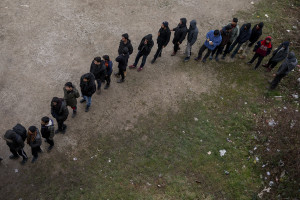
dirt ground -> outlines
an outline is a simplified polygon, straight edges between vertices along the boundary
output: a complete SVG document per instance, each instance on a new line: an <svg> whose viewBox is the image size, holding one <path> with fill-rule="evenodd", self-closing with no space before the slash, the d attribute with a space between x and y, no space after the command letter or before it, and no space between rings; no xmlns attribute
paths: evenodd
<svg viewBox="0 0 300 200"><path fill-rule="evenodd" d="M133 62L136 54L138 45L143 36L152 33L155 43L158 30L162 21L168 21L171 29L177 26L180 18L185 17L190 21L196 18L199 31L198 42L193 49L195 55L207 31L219 28L231 20L236 11L251 8L250 0L157 0L153 1L119 0L67 0L63 1L3 0L0 3L0 39L1 43L0 76L0 126L2 135L17 123L22 123L26 128L32 125L39 126L40 118L45 115L50 115L50 102L53 96L62 97L63 93L62 88L65 82L72 81L78 87L80 76L84 73L88 72L91 61L96 56L101 56L107 54L114 60L117 55L118 45L122 34L128 32L134 48L129 64ZM118 85L113 76L111 87L100 95L93 95L92 106L89 113L84 113L84 105L79 105L78 114L75 119L69 118L66 122L68 129L66 135L59 135L55 137L56 146L53 155L57 151L72 152L88 147L87 139L92 137L96 134L104 134L108 131L115 130L127 130L133 127L139 117L144 116L155 108L162 110L175 109L178 101L187 98L199 97L204 92L208 92L219 83L210 69L201 69L201 73L192 76L183 70L178 69L183 58L186 41L185 41L178 56L171 58L172 48L171 41L164 51L162 57L153 65L149 64L158 46L155 44L145 66L144 71L140 72L128 70L126 83ZM0 167L1 188L9 188L18 179L13 169L21 167L19 163L8 159L10 153L2 137L0 141L0 156L4 158ZM30 151L27 146L25 150L31 159ZM39 160L47 159L46 153ZM117 71L117 64L114 62L114 71ZM48 145L43 144L43 149ZM28 163L26 167L32 165Z"/></svg>

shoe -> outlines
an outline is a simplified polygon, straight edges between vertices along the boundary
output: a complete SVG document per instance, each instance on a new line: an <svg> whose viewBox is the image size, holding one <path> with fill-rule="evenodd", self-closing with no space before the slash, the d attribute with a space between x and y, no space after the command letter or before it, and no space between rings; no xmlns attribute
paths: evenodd
<svg viewBox="0 0 300 200"><path fill-rule="evenodd" d="M211 60L214 58L210 55L209 58Z"/></svg>
<svg viewBox="0 0 300 200"><path fill-rule="evenodd" d="M206 63L206 59L203 59L202 62L205 63Z"/></svg>
<svg viewBox="0 0 300 200"><path fill-rule="evenodd" d="M267 72L271 72L272 70L272 68L267 68L266 70Z"/></svg>
<svg viewBox="0 0 300 200"><path fill-rule="evenodd" d="M120 79L116 82L118 83L122 83L126 80L123 79Z"/></svg>
<svg viewBox="0 0 300 200"><path fill-rule="evenodd" d="M270 67L266 64L261 65L266 68L268 68Z"/></svg>
<svg viewBox="0 0 300 200"><path fill-rule="evenodd" d="M0 161L2 161L4 159L0 157Z"/></svg>
<svg viewBox="0 0 300 200"><path fill-rule="evenodd" d="M202 58L201 57L197 57L193 60L198 61Z"/></svg>
<svg viewBox="0 0 300 200"><path fill-rule="evenodd" d="M18 159L20 157L18 156L10 155L9 158L12 159Z"/></svg>
<svg viewBox="0 0 300 200"><path fill-rule="evenodd" d="M178 51L179 50L182 48L178 47Z"/></svg>
<svg viewBox="0 0 300 200"><path fill-rule="evenodd" d="M120 77L120 74L116 73L113 74L118 78Z"/></svg>
<svg viewBox="0 0 300 200"><path fill-rule="evenodd" d="M136 66L134 65L130 65L129 68L132 69L136 68Z"/></svg>
<svg viewBox="0 0 300 200"><path fill-rule="evenodd" d="M217 56L215 59L218 63L219 59Z"/></svg>
<svg viewBox="0 0 300 200"><path fill-rule="evenodd" d="M222 56L221 59L224 60L225 60L225 56Z"/></svg>
<svg viewBox="0 0 300 200"><path fill-rule="evenodd" d="M161 57L161 55L160 53L158 57Z"/></svg>
<svg viewBox="0 0 300 200"><path fill-rule="evenodd" d="M240 55L239 58L241 59L245 59L247 57L243 55Z"/></svg>
<svg viewBox="0 0 300 200"><path fill-rule="evenodd" d="M136 70L139 72L143 70L143 67L140 67Z"/></svg>
<svg viewBox="0 0 300 200"><path fill-rule="evenodd" d="M100 95L101 93L101 88L97 90L97 94Z"/></svg>
<svg viewBox="0 0 300 200"><path fill-rule="evenodd" d="M61 131L62 134L65 134L67 127L67 125L63 124L63 129Z"/></svg>
<svg viewBox="0 0 300 200"><path fill-rule="evenodd" d="M82 99L81 98L80 103L83 103L87 100L83 99Z"/></svg>
<svg viewBox="0 0 300 200"><path fill-rule="evenodd" d="M154 64L155 63L155 59L154 58L151 62L151 64Z"/></svg>
<svg viewBox="0 0 300 200"><path fill-rule="evenodd" d="M239 54L243 53L243 49L239 49L238 54Z"/></svg>
<svg viewBox="0 0 300 200"><path fill-rule="evenodd" d="M47 142L47 139L45 139L44 142Z"/></svg>
<svg viewBox="0 0 300 200"><path fill-rule="evenodd" d="M90 111L89 110L89 106L86 106L85 111L86 112Z"/></svg>
<svg viewBox="0 0 300 200"><path fill-rule="evenodd" d="M190 60L190 57L185 57L184 61L186 62Z"/></svg>
<svg viewBox="0 0 300 200"><path fill-rule="evenodd" d="M108 84L106 84L104 88L104 89L108 89L110 85Z"/></svg>
<svg viewBox="0 0 300 200"><path fill-rule="evenodd" d="M234 57L234 55L231 55L231 59L235 58Z"/></svg>
<svg viewBox="0 0 300 200"><path fill-rule="evenodd" d="M55 134L57 134L61 132L61 130L57 129L55 132Z"/></svg>
<svg viewBox="0 0 300 200"><path fill-rule="evenodd" d="M53 149L54 145L52 146L50 146L46 149L49 151L51 151Z"/></svg>
<svg viewBox="0 0 300 200"><path fill-rule="evenodd" d="M176 54L176 52L174 52L170 55L173 56L177 55Z"/></svg>
<svg viewBox="0 0 300 200"><path fill-rule="evenodd" d="M21 161L21 165L24 165L28 160L28 158L26 158Z"/></svg>
<svg viewBox="0 0 300 200"><path fill-rule="evenodd" d="M77 112L78 111L73 111L72 115L72 119L73 118L76 116Z"/></svg>
<svg viewBox="0 0 300 200"><path fill-rule="evenodd" d="M38 153L42 153L44 152L40 149L39 148Z"/></svg>
<svg viewBox="0 0 300 200"><path fill-rule="evenodd" d="M247 62L248 66L249 65L253 64L251 62Z"/></svg>
<svg viewBox="0 0 300 200"><path fill-rule="evenodd" d="M35 163L38 158L39 157L33 157L32 161L31 162L31 163Z"/></svg>

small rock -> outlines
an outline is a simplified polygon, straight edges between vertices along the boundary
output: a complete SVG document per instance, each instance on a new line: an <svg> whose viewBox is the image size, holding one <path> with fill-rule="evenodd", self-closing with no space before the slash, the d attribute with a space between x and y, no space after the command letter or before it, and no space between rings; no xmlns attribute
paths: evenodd
<svg viewBox="0 0 300 200"><path fill-rule="evenodd" d="M15 173L18 173L19 172L18 169L14 169Z"/></svg>
<svg viewBox="0 0 300 200"><path fill-rule="evenodd" d="M109 158L108 162L111 163L111 159Z"/></svg>
<svg viewBox="0 0 300 200"><path fill-rule="evenodd" d="M210 151L206 153L209 155L211 155L211 151Z"/></svg>
<svg viewBox="0 0 300 200"><path fill-rule="evenodd" d="M265 14L265 17L269 18L268 14Z"/></svg>
<svg viewBox="0 0 300 200"><path fill-rule="evenodd" d="M77 158L75 157L74 156L73 161L77 161Z"/></svg>
<svg viewBox="0 0 300 200"><path fill-rule="evenodd" d="M194 120L197 121L198 121L198 118L195 117Z"/></svg>
<svg viewBox="0 0 300 200"><path fill-rule="evenodd" d="M218 151L220 152L220 156L223 157L225 155L226 151L225 149L223 150Z"/></svg>
<svg viewBox="0 0 300 200"><path fill-rule="evenodd" d="M285 31L290 32L292 30L287 30Z"/></svg>
<svg viewBox="0 0 300 200"><path fill-rule="evenodd" d="M225 170L224 173L227 175L231 174L229 172Z"/></svg>

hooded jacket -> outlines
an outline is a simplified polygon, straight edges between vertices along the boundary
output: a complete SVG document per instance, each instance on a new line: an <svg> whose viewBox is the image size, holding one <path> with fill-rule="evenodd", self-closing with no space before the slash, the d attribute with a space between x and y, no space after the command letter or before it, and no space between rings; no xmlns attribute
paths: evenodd
<svg viewBox="0 0 300 200"><path fill-rule="evenodd" d="M242 44L243 43L244 43L249 40L249 39L251 35L251 24L249 23L247 24L243 24L240 30L239 36L237 38L238 43ZM247 27L247 29L244 28Z"/></svg>
<svg viewBox="0 0 300 200"><path fill-rule="evenodd" d="M67 119L69 112L65 102L64 99L60 98L58 98L58 102L59 101L56 106L58 106L58 108L54 107L52 103L55 101L53 99L51 102L51 113L54 118L59 121L65 121ZM55 102L57 102L56 100Z"/></svg>
<svg viewBox="0 0 300 200"><path fill-rule="evenodd" d="M92 73L87 73L83 75L82 75L80 80L80 84L81 92L83 96L91 97L96 91L95 77L94 76ZM89 81L85 82L82 80L86 78Z"/></svg>
<svg viewBox="0 0 300 200"><path fill-rule="evenodd" d="M192 45L196 42L198 34L198 32L199 32L197 27L196 24L196 20L192 20L190 23L190 26L188 30L188 34L187 39L189 44L190 42L190 45Z"/></svg>
<svg viewBox="0 0 300 200"><path fill-rule="evenodd" d="M181 44L184 40L186 36L187 32L187 28L186 23L187 22L186 18L182 18L180 19L182 23L183 24L178 24L178 26L172 30L175 31L173 40L173 44L175 44L179 42Z"/></svg>
<svg viewBox="0 0 300 200"><path fill-rule="evenodd" d="M98 79L102 81L106 80L105 79L106 73L105 62L102 60L99 65L96 65L93 60L90 67L90 73L92 73L95 77L96 81Z"/></svg>
<svg viewBox="0 0 300 200"><path fill-rule="evenodd" d="M120 56L123 52L123 50L126 46L128 49L129 54L130 56L133 52L133 48L131 42L131 40L130 39L127 39L127 43L125 44L121 39L118 50L118 53ZM127 38L128 38L128 34L127 33Z"/></svg>
<svg viewBox="0 0 300 200"><path fill-rule="evenodd" d="M279 68L276 74L279 75L286 75L290 72L297 66L298 62L295 56L295 53L294 52L290 52L288 56Z"/></svg>
<svg viewBox="0 0 300 200"><path fill-rule="evenodd" d="M118 68L125 71L127 66L129 55L127 52L126 54L124 53L120 55L115 59L116 61L117 63L118 61Z"/></svg>
<svg viewBox="0 0 300 200"><path fill-rule="evenodd" d="M250 42L253 43L257 41L262 34L263 23L261 21L261 23L254 25L254 27L252 29L251 35L249 39ZM260 28L258 29L255 27L259 26Z"/></svg>
<svg viewBox="0 0 300 200"><path fill-rule="evenodd" d="M5 141L6 139L6 144L8 145L10 149L17 151L23 148L24 146L24 142L21 137L22 136L19 136L16 132L12 130L8 130L8 132L7 130L4 136Z"/></svg>
<svg viewBox="0 0 300 200"><path fill-rule="evenodd" d="M27 141L29 141L28 143L31 148L35 148L41 146L42 142L42 140L40 132L38 129L36 129L37 133L35 139L32 141L30 137L30 135L28 135L28 137Z"/></svg>
<svg viewBox="0 0 300 200"><path fill-rule="evenodd" d="M165 48L168 44L170 40L171 32L169 28L170 27L166 27L166 29L162 28L159 29L159 36L157 38L157 42L158 46L165 46Z"/></svg>
<svg viewBox="0 0 300 200"><path fill-rule="evenodd" d="M236 27L233 27L231 23L227 24L231 26L232 26L231 35L230 40L228 40L232 43L236 40L239 35L240 31L239 25L236 25Z"/></svg>
<svg viewBox="0 0 300 200"><path fill-rule="evenodd" d="M222 41L222 38L220 34L218 36L214 36L214 30L209 31L206 35L206 38L207 40L208 39L213 42L213 45L210 45L208 41L206 40L205 41L204 45L205 45L208 49L213 50L218 46L219 46Z"/></svg>
<svg viewBox="0 0 300 200"><path fill-rule="evenodd" d="M54 124L52 119L49 119L49 123L46 125L41 125L41 133L43 138L50 138L48 139L53 140L54 134L55 136L54 128Z"/></svg>
<svg viewBox="0 0 300 200"><path fill-rule="evenodd" d="M266 56L270 54L272 49L272 45L270 40L270 43L267 44L266 41L267 39L271 39L271 37L269 36L264 39L266 40L262 40L258 42L257 42L256 46L255 46L253 51L260 55L265 57Z"/></svg>
<svg viewBox="0 0 300 200"><path fill-rule="evenodd" d="M287 56L289 52L289 42L285 42L281 44L273 53L273 55L271 59L270 60L274 62L279 62L285 59Z"/></svg>
<svg viewBox="0 0 300 200"><path fill-rule="evenodd" d="M154 44L153 40L152 39L152 34L149 34L147 35L142 39L138 48L138 49L142 54L147 56L149 55ZM147 44L144 44L144 43L146 39L148 40Z"/></svg>
<svg viewBox="0 0 300 200"><path fill-rule="evenodd" d="M75 86L73 86L73 90L71 91L67 91L64 86L64 89L63 87L64 95L64 99L66 103L67 106L74 107L77 105L77 99L75 99L80 97L80 95L78 91Z"/></svg>
<svg viewBox="0 0 300 200"><path fill-rule="evenodd" d="M224 26L220 32L222 37L222 41L220 45L222 47L223 47L229 42L232 35L232 31L228 32L226 30L226 25L225 28Z"/></svg>

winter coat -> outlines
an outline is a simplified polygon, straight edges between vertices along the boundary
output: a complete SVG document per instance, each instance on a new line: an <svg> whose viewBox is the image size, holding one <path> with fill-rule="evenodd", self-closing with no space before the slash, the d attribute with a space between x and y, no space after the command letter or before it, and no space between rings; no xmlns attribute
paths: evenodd
<svg viewBox="0 0 300 200"><path fill-rule="evenodd" d="M127 43L125 44L121 39L118 50L118 54L121 55L123 53L123 49L126 47L128 48L129 54L130 56L133 52L133 49L130 39L127 39Z"/></svg>
<svg viewBox="0 0 300 200"><path fill-rule="evenodd" d="M115 58L116 62L118 62L118 68L122 70L126 70L126 69L128 62L129 55L127 54L123 54L119 55L116 59Z"/></svg>
<svg viewBox="0 0 300 200"><path fill-rule="evenodd" d="M143 38L140 43L138 49L142 54L147 56L149 55L154 44L153 40L152 39L152 34L149 34ZM144 44L144 43L146 39L148 40L147 44Z"/></svg>
<svg viewBox="0 0 300 200"><path fill-rule="evenodd" d="M168 26L166 29L162 28L160 28L159 32L159 36L157 38L157 42L158 46L165 46L165 48L168 44L170 40L171 32Z"/></svg>
<svg viewBox="0 0 300 200"><path fill-rule="evenodd" d="M37 132L36 136L33 142L30 138L28 145L29 143L29 145L31 148L35 148L41 146L42 142L42 138L40 133L38 129L36 130Z"/></svg>
<svg viewBox="0 0 300 200"><path fill-rule="evenodd" d="M290 52L288 56L285 60L281 65L278 70L276 74L279 75L286 75L290 72L297 66L298 62L295 56L295 53L294 52Z"/></svg>
<svg viewBox="0 0 300 200"><path fill-rule="evenodd" d="M264 57L270 54L272 49L271 41L269 44L269 48L267 44L264 45L263 42L266 40L260 40L262 41L258 41L253 51L260 55Z"/></svg>
<svg viewBox="0 0 300 200"><path fill-rule="evenodd" d="M75 87L76 86L73 86L73 90L71 91L67 91L64 86L64 89L63 87L64 95L64 99L66 103L67 106L74 107L77 105L77 99L75 99L80 97L80 95L78 91Z"/></svg>
<svg viewBox="0 0 300 200"><path fill-rule="evenodd" d="M183 24L178 24L178 26L172 30L175 31L173 40L173 44L175 44L179 42L181 44L184 40L186 36L187 32L187 28L186 23L187 22L186 18L181 18L183 19L180 19L182 23Z"/></svg>
<svg viewBox="0 0 300 200"><path fill-rule="evenodd" d="M91 97L96 91L95 76L91 73L87 73L83 75L82 76L80 80L80 84L81 92L83 96ZM84 79L86 78L90 81L84 82L83 79Z"/></svg>
<svg viewBox="0 0 300 200"><path fill-rule="evenodd" d="M228 32L227 33L224 26L220 32L222 37L222 42L220 44L221 47L224 47L230 40L232 33L232 31Z"/></svg>
<svg viewBox="0 0 300 200"><path fill-rule="evenodd" d="M50 138L48 139L53 140L53 138L55 134L54 129L55 129L54 126L53 120L50 119L48 124L46 125L41 125L41 133L43 138Z"/></svg>
<svg viewBox="0 0 300 200"><path fill-rule="evenodd" d="M198 34L198 32L199 32L197 27L196 24L196 20L192 20L190 23L190 26L188 30L188 34L187 38L188 44L189 42L191 46L192 45L196 42Z"/></svg>
<svg viewBox="0 0 300 200"><path fill-rule="evenodd" d="M113 69L112 70L113 66L113 62L110 60L109 61L105 61L105 65L104 63L106 70L106 74L107 76L111 76Z"/></svg>
<svg viewBox="0 0 300 200"><path fill-rule="evenodd" d="M6 144L8 145L10 149L17 151L23 148L24 146L24 142L21 137L21 136L16 133L16 132L12 130L8 130L8 132L7 130L4 136L5 141L6 139Z"/></svg>
<svg viewBox="0 0 300 200"><path fill-rule="evenodd" d="M206 35L206 39L204 44L208 49L213 50L218 46L219 46L222 41L222 38L220 34L218 36L214 36L214 30L209 31ZM213 45L210 45L208 41L206 40L208 39L213 42Z"/></svg>
<svg viewBox="0 0 300 200"><path fill-rule="evenodd" d="M239 36L237 38L238 43L240 44L244 43L249 40L249 39L251 35L251 28L250 30L251 26L249 29L245 29L246 25L247 24L243 24L240 30Z"/></svg>
<svg viewBox="0 0 300 200"><path fill-rule="evenodd" d="M279 62L285 59L287 56L289 52L289 47L283 48L284 44L282 43L273 53L272 58L270 60L274 62Z"/></svg>
<svg viewBox="0 0 300 200"><path fill-rule="evenodd" d="M98 80L104 81L105 79L106 73L105 62L103 61L101 61L100 65L96 65L94 62L93 60L90 67L90 73L92 73L97 81Z"/></svg>
<svg viewBox="0 0 300 200"><path fill-rule="evenodd" d="M250 38L249 39L250 42L253 43L257 41L262 34L262 28L257 29L256 27L259 25L257 24L253 27Z"/></svg>
<svg viewBox="0 0 300 200"><path fill-rule="evenodd" d="M59 99L62 101L61 104L61 105L58 111L52 106L52 102L51 105L51 113L54 118L59 121L65 121L67 119L69 112L65 101L63 100L65 99Z"/></svg>
<svg viewBox="0 0 300 200"><path fill-rule="evenodd" d="M236 27L232 28L231 32L231 36L229 41L232 43L236 40L239 35L240 32L239 25L236 25ZM231 26L232 24L231 23L227 24Z"/></svg>

